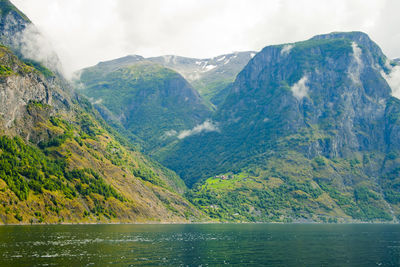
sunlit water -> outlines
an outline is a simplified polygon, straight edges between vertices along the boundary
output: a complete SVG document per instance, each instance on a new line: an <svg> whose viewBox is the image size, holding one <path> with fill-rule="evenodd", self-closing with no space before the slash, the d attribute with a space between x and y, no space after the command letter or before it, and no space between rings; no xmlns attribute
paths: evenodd
<svg viewBox="0 0 400 267"><path fill-rule="evenodd" d="M190 225L69 225L39 226L0 226L0 266L199 266L235 265L240 266L400 266L400 225L339 225L291 224L282 225L270 224L194 224Z"/></svg>

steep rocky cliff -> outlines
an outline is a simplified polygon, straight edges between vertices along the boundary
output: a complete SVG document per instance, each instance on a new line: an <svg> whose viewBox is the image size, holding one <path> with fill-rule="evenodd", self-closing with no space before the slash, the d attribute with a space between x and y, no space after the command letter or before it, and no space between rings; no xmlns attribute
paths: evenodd
<svg viewBox="0 0 400 267"><path fill-rule="evenodd" d="M397 173L399 150L398 118L399 100L391 96L392 91L386 79L393 66L380 49L366 34L357 32L320 35L304 42L266 47L254 57L237 77L228 96L213 119L219 126L219 131L204 133L186 138L169 153L160 154L165 164L180 173L189 185L212 175L236 177L228 180L211 178L195 188L194 199L212 197L219 208L216 212L220 216L230 216L220 205L235 207L238 218L248 217L269 219L273 218L325 220L329 216L367 220L390 220L399 214L399 192L391 187L397 178L393 172ZM230 202L229 194L246 196L242 201L247 208L242 209ZM282 206L265 204L273 199L282 202ZM258 194L257 188L263 188L266 192ZM208 210L210 205L199 205Z"/></svg>

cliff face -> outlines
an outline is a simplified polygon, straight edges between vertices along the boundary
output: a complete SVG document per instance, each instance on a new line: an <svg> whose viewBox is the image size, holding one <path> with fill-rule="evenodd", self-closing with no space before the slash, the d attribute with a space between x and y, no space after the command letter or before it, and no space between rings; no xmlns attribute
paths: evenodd
<svg viewBox="0 0 400 267"><path fill-rule="evenodd" d="M26 113L26 107L29 102L34 101L53 106L55 107L55 111L62 111L67 112L71 104L70 88L59 78L43 67L39 70L32 65L28 65L20 60L7 47L0 47L0 60L1 64L0 85L0 104L1 128L6 131L16 131L19 127L20 133L26 130L23 125L15 126L22 121ZM45 71L47 78L40 70Z"/></svg>
<svg viewBox="0 0 400 267"><path fill-rule="evenodd" d="M1 43L7 46L11 47L15 47L20 45L16 37L26 29L31 23L29 19L13 5L7 0L2 0L0 3L1 14L0 23L0 39Z"/></svg>
<svg viewBox="0 0 400 267"><path fill-rule="evenodd" d="M385 130L386 104L391 98L391 90L380 72L389 70L386 64L387 60L379 48L363 33L338 33L315 37L305 42L279 46L267 47L253 59L249 65L240 73L227 100L222 108L218 118L228 128L238 124L243 125L248 125L248 131L254 132L264 129L268 129L268 134L278 131L284 131L282 135L290 135L302 129L310 128L314 125L329 135L329 139L308 144L305 153L310 157L320 154L330 157L344 156L355 151L370 150L374 149L385 150L389 144L394 145L392 140L385 140ZM247 119L243 114L251 114L251 118ZM262 134L254 138L265 139Z"/></svg>
<svg viewBox="0 0 400 267"><path fill-rule="evenodd" d="M339 205L343 213L354 218L390 218L379 211L389 214L390 205L398 207L393 196L397 196L386 177L393 177L399 155L398 116L399 101L390 95L392 91L386 79L394 64L385 57L378 46L363 32L322 34L304 42L266 47L254 57L237 77L228 96L213 119L218 123L220 132L205 133L186 138L173 149L164 159L164 163L182 175L189 186L202 178L218 175L239 174L241 178L233 188L258 188L248 180L253 178L262 184L277 178L283 183L280 189L290 195L292 190L302 188L298 184L311 183L313 188L319 188L326 192L332 185L338 195L347 194L353 198L354 203L350 205L358 212L352 212ZM377 204L367 197L370 206L378 209L376 213L367 211L357 196L360 188L376 196ZM203 187L195 189L202 197L228 193L231 189L223 190L211 178L205 184L214 188L214 193L208 193ZM255 211L258 200L252 202L245 214L257 217ZM288 212L285 207L278 212L292 218L298 216L298 212ZM304 187L305 199L315 200ZM295 200L291 205L297 207L295 197L288 197L287 201ZM330 191L332 202L339 203ZM314 212L303 211L310 218ZM278 192L270 192L271 196L277 196ZM319 208L309 203L304 206ZM272 189L265 185L265 191ZM251 199L251 194L243 193ZM303 206L308 200L302 200ZM291 184L296 186L290 189Z"/></svg>

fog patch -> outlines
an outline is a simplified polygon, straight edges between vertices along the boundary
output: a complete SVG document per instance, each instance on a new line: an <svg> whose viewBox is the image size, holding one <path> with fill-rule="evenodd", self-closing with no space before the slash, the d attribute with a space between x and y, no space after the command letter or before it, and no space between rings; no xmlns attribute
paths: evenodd
<svg viewBox="0 0 400 267"><path fill-rule="evenodd" d="M360 76L361 70L363 66L361 57L362 53L362 51L360 47L354 42L352 42L351 47L352 45L353 54L352 52L353 61L350 65L349 67L348 74L354 83L359 84L361 83Z"/></svg>
<svg viewBox="0 0 400 267"><path fill-rule="evenodd" d="M24 58L28 59L33 60L42 64L53 71L58 71L56 72L62 73L62 67L59 59L57 55L54 51L52 46L42 34L38 30L34 25L28 25L23 31L19 33L14 36L14 44L18 47L20 52Z"/></svg>
<svg viewBox="0 0 400 267"><path fill-rule="evenodd" d="M392 90L392 96L396 97L396 98L400 99L400 66L395 66L392 68L391 69L389 74L387 74L383 71L381 71L381 74L385 79L391 88Z"/></svg>
<svg viewBox="0 0 400 267"><path fill-rule="evenodd" d="M168 137L172 137L177 135L178 134L177 131L173 130L169 130L165 132L164 135L164 136Z"/></svg>
<svg viewBox="0 0 400 267"><path fill-rule="evenodd" d="M289 44L287 45L285 45L280 52L281 55L288 55L294 46L295 45Z"/></svg>
<svg viewBox="0 0 400 267"><path fill-rule="evenodd" d="M197 125L193 128L189 130L184 130L179 133L177 137L180 139L183 139L192 135L194 135L198 134L202 132L215 132L215 131L219 132L219 130L218 125L210 120L206 120L201 124Z"/></svg>
<svg viewBox="0 0 400 267"><path fill-rule="evenodd" d="M300 100L307 96L308 96L308 91L309 89L307 85L306 84L308 81L308 77L305 75L296 83L291 87L291 89L293 96Z"/></svg>
<svg viewBox="0 0 400 267"><path fill-rule="evenodd" d="M100 98L100 99L95 100L93 103L93 104L98 105L102 103L103 101L104 100Z"/></svg>

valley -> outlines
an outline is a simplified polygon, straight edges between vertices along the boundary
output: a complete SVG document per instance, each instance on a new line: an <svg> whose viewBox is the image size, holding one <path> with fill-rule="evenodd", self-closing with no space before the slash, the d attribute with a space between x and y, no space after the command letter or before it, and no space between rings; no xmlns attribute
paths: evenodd
<svg viewBox="0 0 400 267"><path fill-rule="evenodd" d="M9 1L1 0L0 5L0 135L0 224L78 223L271 222L287 223L300 222L335 223L374 222L397 223L400 217L400 101L396 96L395 80L400 61L389 59L369 36L362 32L336 32L314 36L307 40L277 45L269 45L259 51L236 52L203 59L172 55L153 57L130 55L96 64L78 71L74 80L68 81L62 73L62 65L55 52L51 51L43 62L27 54L27 47L33 46L24 37L28 33L41 34L30 20Z"/></svg>

